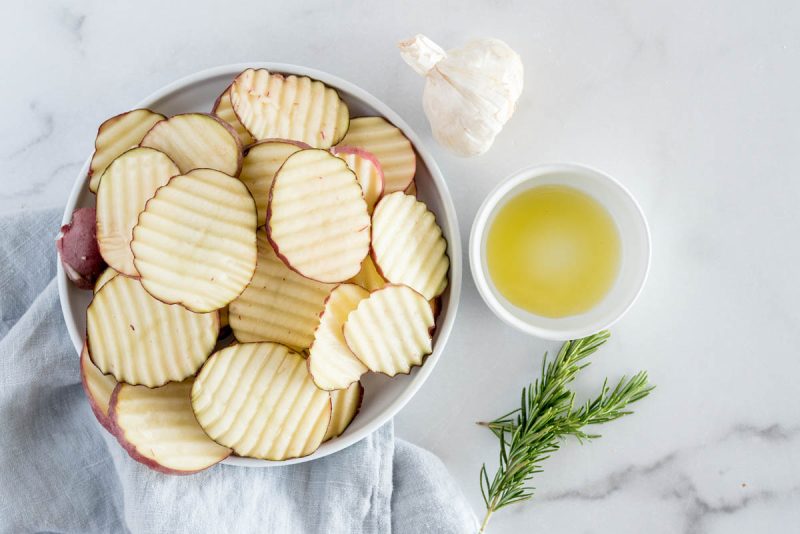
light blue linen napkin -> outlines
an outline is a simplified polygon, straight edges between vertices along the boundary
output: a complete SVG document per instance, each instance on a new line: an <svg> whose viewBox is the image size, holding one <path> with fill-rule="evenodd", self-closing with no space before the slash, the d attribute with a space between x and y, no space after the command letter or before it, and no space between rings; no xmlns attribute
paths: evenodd
<svg viewBox="0 0 800 534"><path fill-rule="evenodd" d="M441 462L432 454L394 437L391 422L352 447L323 459L294 466L252 469L220 465L196 475L179 477L158 474L133 461L95 421L80 384L77 358L61 316L55 279L56 256L53 240L61 219L59 210L44 210L0 216L0 533L54 532L231 533L466 533L478 530L475 517Z"/></svg>

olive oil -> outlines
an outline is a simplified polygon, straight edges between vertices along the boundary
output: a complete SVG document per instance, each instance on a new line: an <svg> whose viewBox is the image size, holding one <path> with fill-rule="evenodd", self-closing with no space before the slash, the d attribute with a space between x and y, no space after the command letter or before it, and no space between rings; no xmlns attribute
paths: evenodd
<svg viewBox="0 0 800 534"><path fill-rule="evenodd" d="M613 284L619 270L621 247L619 235L614 221L602 205L590 196L572 187L557 185L543 185L524 191L511 199L499 209L491 225L487 238L487 259L490 275L498 291L515 306L541 316L556 318L579 314L589 310L601 301Z"/></svg>

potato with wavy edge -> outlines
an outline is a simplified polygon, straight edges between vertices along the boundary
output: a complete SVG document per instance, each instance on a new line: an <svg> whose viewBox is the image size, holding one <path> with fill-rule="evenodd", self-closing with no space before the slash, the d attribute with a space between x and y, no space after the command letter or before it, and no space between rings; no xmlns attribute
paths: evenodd
<svg viewBox="0 0 800 534"><path fill-rule="evenodd" d="M249 148L244 156L242 169L239 178L245 184L255 200L257 208L259 226L263 226L266 222L266 215L270 189L275 175L278 170L288 158L291 155L303 148L309 148L305 144L293 141L279 140L269 140L259 142Z"/></svg>
<svg viewBox="0 0 800 534"><path fill-rule="evenodd" d="M431 299L441 294L446 287L449 259L446 253L447 244L433 214L423 202L401 192L397 192L384 197L377 205L372 218L372 258L380 274L389 282L406 285L419 292L427 299Z"/></svg>
<svg viewBox="0 0 800 534"><path fill-rule="evenodd" d="M149 200L134 229L131 248L142 285L154 297L166 303L178 303L195 312L207 312L220 309L239 296L251 280L255 269L257 252L256 235L257 220L254 200L242 182L221 172L209 169L195 169L187 174L174 177Z"/></svg>
<svg viewBox="0 0 800 534"><path fill-rule="evenodd" d="M387 282L379 273L372 260L371 256L367 256L362 263L360 272L346 282L358 285L369 291L373 291L381 288L385 286Z"/></svg>
<svg viewBox="0 0 800 534"><path fill-rule="evenodd" d="M416 170L416 155L410 142L399 129L381 117L359 117L351 120L349 129L346 135L338 145L343 146L359 147L375 155L379 161L385 179L384 194L388 194L396 191L403 191L412 183Z"/></svg>
<svg viewBox="0 0 800 534"><path fill-rule="evenodd" d="M112 268L107 267L98 278L94 284L93 293L97 293L104 285L112 279L119 274L119 273Z"/></svg>
<svg viewBox="0 0 800 534"><path fill-rule="evenodd" d="M232 453L231 449L218 444L208 437L196 420L191 403L191 395L194 378L180 382L173 382L154 389L126 384L117 385L111 398L110 415L113 422L113 432L118 441L133 459L158 472L175 475L188 475L208 468L227 458Z"/></svg>
<svg viewBox="0 0 800 534"><path fill-rule="evenodd" d="M229 305L229 323L236 339L241 342L272 341L284 344L301 350L310 346L323 309L325 300L334 286L327 284L323 284L304 277L289 269L276 255L267 238L265 230L262 228L257 231L258 253L255 273L250 283L243 293Z"/></svg>
<svg viewBox="0 0 800 534"><path fill-rule="evenodd" d="M230 86L228 86L222 94L215 101L212 108L211 113L231 126L238 136L243 147L250 145L256 141L238 119L233 109L230 99Z"/></svg>
<svg viewBox="0 0 800 534"><path fill-rule="evenodd" d="M80 358L80 372L81 382L88 399L92 411L100 424L111 433L112 431L111 421L109 417L109 405L113 390L118 383L112 376L103 374L92 362L87 347L85 343Z"/></svg>
<svg viewBox="0 0 800 534"><path fill-rule="evenodd" d="M432 333L434 326L434 319L431 307L425 297L407 286L397 285L387 285L360 302L355 310L350 313L343 327L344 337L353 354L361 360L369 370L392 376L402 373L408 373L413 366L421 365L424 356L432 352Z"/></svg>
<svg viewBox="0 0 800 534"><path fill-rule="evenodd" d="M331 148L331 153L345 161L350 169L354 172L361 187L368 208L368 212L372 213L375 205L379 199L383 194L384 186L384 177L380 164L374 155L361 148L340 146Z"/></svg>
<svg viewBox="0 0 800 534"><path fill-rule="evenodd" d="M319 447L327 431L331 418L331 399L329 393L317 388L309 376L304 358L283 345L266 342L241 344L222 349L211 356L198 374L192 392L192 404L196 418L207 434L218 443L231 448L239 455L270 460L282 460L310 455Z"/></svg>
<svg viewBox="0 0 800 534"><path fill-rule="evenodd" d="M355 382L347 388L334 391L331 392L332 408L331 422L325 435L323 441L324 442L339 436L344 432L359 412L363 398L364 388L360 382Z"/></svg>
<svg viewBox="0 0 800 534"><path fill-rule="evenodd" d="M230 97L232 106L238 119L256 140L279 138L300 141L316 148L328 148L341 140L349 127L349 112L346 104L339 97L335 90L326 86L321 82L305 77L272 73L264 69L247 69L237 76L230 88Z"/></svg>
<svg viewBox="0 0 800 534"><path fill-rule="evenodd" d="M150 148L137 147L127 151L114 160L106 169L97 192L96 208L97 212L97 239L100 252L107 264L117 271L128 276L137 277L139 274L133 263L134 258L131 249L132 231L146 203L160 187L164 185L174 176L180 174L179 169L169 157L160 151Z"/></svg>
<svg viewBox="0 0 800 534"><path fill-rule="evenodd" d="M194 374L212 352L220 329L218 313L199 314L190 311L181 306L164 304L145 291L139 281L123 276L116 276L102 287L95 295L87 310L87 342L91 360L103 374L112 374L117 381L154 387L162 385L169 381L178 381Z"/></svg>
<svg viewBox="0 0 800 534"><path fill-rule="evenodd" d="M99 128L95 143L95 148L90 165L89 174L90 179L89 186L90 191L96 192L103 172L111 162L124 152L139 145L146 133L157 123L166 119L165 116L147 109L138 109L117 115L105 121Z"/></svg>
<svg viewBox="0 0 800 534"><path fill-rule="evenodd" d="M203 168L213 169L234 176L238 176L242 161L242 145L237 134L231 126L217 117L206 113L186 113L173 116L156 124L142 139L140 146L154 148L165 153L177 164L181 173L185 174L194 169Z"/></svg>
<svg viewBox="0 0 800 534"><path fill-rule="evenodd" d="M304 276L325 283L342 282L356 275L369 249L370 233L370 219L361 189L354 174L343 160L323 150L309 149L299 151L290 156L276 174L270 192L266 225L269 238L278 256L292 269Z"/></svg>
<svg viewBox="0 0 800 534"><path fill-rule="evenodd" d="M359 379L368 369L351 351L344 338L342 328L349 313L355 309L360 301L369 296L369 292L360 286L349 284L339 284L330 294L326 300L319 324L314 335L314 340L309 350L308 367L313 380L319 389L334 390L346 388Z"/></svg>

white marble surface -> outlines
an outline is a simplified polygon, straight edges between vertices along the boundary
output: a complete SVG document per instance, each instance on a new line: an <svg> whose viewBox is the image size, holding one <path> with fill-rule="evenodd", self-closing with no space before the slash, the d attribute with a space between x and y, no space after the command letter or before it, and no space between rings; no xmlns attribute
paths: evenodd
<svg viewBox="0 0 800 534"><path fill-rule="evenodd" d="M577 385L582 393L593 391L602 379L647 368L658 388L630 417L603 428L604 438L585 446L569 442L536 479L536 500L496 514L490 532L730 533L795 531L800 520L800 310L798 201L800 197L800 6L796 2L694 1L633 2L491 1L394 2L276 2L240 0L232 12L210 2L26 2L6 11L0 46L4 115L0 127L0 211L62 204L92 141L97 124L175 78L217 64L260 59L291 62L327 70L365 87L399 112L431 146L447 178L458 209L464 241L480 201L505 175L525 165L554 161L577 161L601 168L622 180L640 199L652 226L654 252L651 276L639 304L613 330L614 338ZM397 418L398 434L439 454L479 514L478 470L483 460L495 465L496 440L473 422L496 416L515 406L520 388L534 376L543 352L557 346L516 333L490 314L467 275L458 322L444 357L426 385ZM494 36L505 40L521 53L526 69L526 88L514 118L486 156L459 160L433 145L420 105L421 80L400 61L393 43L420 31L449 47L473 36Z"/></svg>

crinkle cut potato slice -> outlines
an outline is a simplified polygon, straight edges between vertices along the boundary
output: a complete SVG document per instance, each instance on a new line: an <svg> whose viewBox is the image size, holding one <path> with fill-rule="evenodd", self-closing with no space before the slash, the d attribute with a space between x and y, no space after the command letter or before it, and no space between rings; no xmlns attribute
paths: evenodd
<svg viewBox="0 0 800 534"><path fill-rule="evenodd" d="M231 104L239 120L255 139L260 140L276 138L301 141L315 148L328 148L336 144L344 137L349 125L349 110L335 90L326 86L321 82L305 77L272 73L264 69L247 69L237 76L231 86L230 93Z"/></svg>
<svg viewBox="0 0 800 534"><path fill-rule="evenodd" d="M154 148L165 153L177 164L181 173L185 174L194 169L203 168L214 169L232 176L238 176L242 161L242 145L237 134L231 126L214 115L203 113L187 113L174 116L153 126L141 141L140 146Z"/></svg>
<svg viewBox="0 0 800 534"><path fill-rule="evenodd" d="M340 146L331 148L332 153L346 162L348 166L355 174L363 192L364 197L368 207L368 212L372 213L375 205L382 195L384 188L384 176L377 158L372 154L361 148Z"/></svg>
<svg viewBox="0 0 800 534"><path fill-rule="evenodd" d="M331 422L323 440L325 442L341 435L347 428L359 412L363 398L364 388L360 382L355 382L347 388L334 391L331 392L332 404L332 411Z"/></svg>
<svg viewBox="0 0 800 534"><path fill-rule="evenodd" d="M232 453L231 449L218 444L208 437L196 420L191 403L193 377L181 382L171 382L155 389L119 383L113 393L111 407L114 433L118 441L133 459L158 472L175 475L189 475L208 468L227 458Z"/></svg>
<svg viewBox="0 0 800 534"><path fill-rule="evenodd" d="M97 293L105 284L119 274L118 272L111 268L107 267L96 281L93 289L93 293Z"/></svg>
<svg viewBox="0 0 800 534"><path fill-rule="evenodd" d="M411 367L422 364L423 357L432 352L432 331L434 327L434 318L430 304L422 295L407 286L397 285L387 285L360 302L355 311L350 313L344 325L344 336L350 349L371 371L378 372L391 376L410 372Z"/></svg>
<svg viewBox="0 0 800 534"><path fill-rule="evenodd" d="M229 322L234 335L239 342L273 341L301 350L310 346L323 309L325 300L334 286L327 284L323 284L304 277L289 269L276 255L268 240L264 229L260 228L257 233L258 251L256 270L250 283L243 293L229 305Z"/></svg>
<svg viewBox="0 0 800 534"><path fill-rule="evenodd" d="M275 175L278 170L288 157L303 148L307 148L307 145L292 141L276 140L268 140L259 142L248 149L244 157L242 169L239 178L245 184L255 200L258 214L258 225L263 226L266 222L266 215L270 189Z"/></svg>
<svg viewBox="0 0 800 534"><path fill-rule="evenodd" d="M362 191L354 174L343 160L323 150L307 149L292 154L276 174L272 184L267 214L267 233L278 256L292 269L304 276L325 283L336 283L345 281L358 273L362 262L369 250L370 232L370 219Z"/></svg>
<svg viewBox="0 0 800 534"><path fill-rule="evenodd" d="M147 109L136 109L113 117L105 121L99 128L95 143L95 150L90 164L89 175L90 179L89 188L92 193L96 192L102 175L107 166L115 159L124 152L139 145L145 135L156 123L165 120L165 116Z"/></svg>
<svg viewBox="0 0 800 534"><path fill-rule="evenodd" d="M230 125L237 134L243 147L250 145L255 142L255 140L237 118L230 101L230 86L228 86L222 94L216 100L212 108L212 114Z"/></svg>
<svg viewBox="0 0 800 534"><path fill-rule="evenodd" d="M178 175L180 171L173 161L164 153L151 148L137 147L125 152L113 161L106 169L97 192L96 208L97 212L97 239L100 252L107 264L115 270L128 276L135 277L139 274L134 265L130 243L132 238L132 231L147 201L155 194L156 190L167 183L172 176Z"/></svg>
<svg viewBox="0 0 800 534"><path fill-rule="evenodd" d="M87 341L91 360L103 374L112 374L116 380L134 385L142 384L151 387L161 386L169 381L180 381L194 374L209 356L215 345L219 331L219 318L217 312L202 314L194 313L179 305L169 305L159 301L146 292L138 280L122 276L116 276L104 285L95 295L87 310Z"/></svg>
<svg viewBox="0 0 800 534"><path fill-rule="evenodd" d="M178 303L195 312L207 312L220 309L239 296L251 280L256 264L256 211L254 201L243 182L221 172L209 169L195 169L187 174L174 177L149 200L134 229L131 245L135 266L145 289L156 298L166 303Z"/></svg>
<svg viewBox="0 0 800 534"><path fill-rule="evenodd" d="M218 443L233 449L237 455L277 461L306 456L314 452L322 442L331 419L331 394L316 387L308 374L305 359L282 344L265 342L239 344L220 350L210 357L197 376L192 393L192 403L196 418L207 434Z"/></svg>
<svg viewBox="0 0 800 534"><path fill-rule="evenodd" d="M356 284L371 292L386 286L386 281L377 270L371 256L368 255L362 263L361 269L358 274L349 280L348 283Z"/></svg>
<svg viewBox="0 0 800 534"><path fill-rule="evenodd" d="M101 425L110 432L112 431L111 422L109 418L109 405L113 390L118 383L112 376L103 374L92 362L87 347L85 343L80 358L80 373L82 385L87 397L93 413Z"/></svg>
<svg viewBox="0 0 800 534"><path fill-rule="evenodd" d="M399 129L381 117L359 117L351 120L349 129L346 135L338 145L360 147L376 156L382 169L385 181L384 188L384 195L397 191L404 191L411 183L416 173L416 155L410 142Z"/></svg>
<svg viewBox="0 0 800 534"><path fill-rule="evenodd" d="M446 253L447 244L433 214L424 203L419 201L415 197L399 192L383 197L375 209L372 220L372 258L380 274L389 282L407 285L429 299L439 296L446 288L449 259Z"/></svg>
<svg viewBox="0 0 800 534"><path fill-rule="evenodd" d="M340 284L329 294L309 351L308 367L313 380L319 389L334 390L346 388L359 379L367 370L366 366L351 352L344 338L342 328L349 313L355 309L360 301L370 296L369 292L362 287L352 284Z"/></svg>

